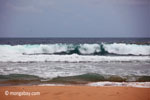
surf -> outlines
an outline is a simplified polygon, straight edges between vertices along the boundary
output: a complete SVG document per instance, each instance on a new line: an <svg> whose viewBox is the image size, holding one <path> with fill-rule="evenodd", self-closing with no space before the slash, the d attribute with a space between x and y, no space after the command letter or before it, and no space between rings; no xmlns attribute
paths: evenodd
<svg viewBox="0 0 150 100"><path fill-rule="evenodd" d="M69 55L73 54L84 55L127 55L125 56L131 55L140 56L138 55L149 56L150 54L150 45L142 45L134 44L116 43L109 44L103 43L99 44L46 44L26 45L0 45L0 53L1 51L0 57L3 54L11 54L16 55L14 54L29 55L49 55L53 54L62 55Z"/></svg>

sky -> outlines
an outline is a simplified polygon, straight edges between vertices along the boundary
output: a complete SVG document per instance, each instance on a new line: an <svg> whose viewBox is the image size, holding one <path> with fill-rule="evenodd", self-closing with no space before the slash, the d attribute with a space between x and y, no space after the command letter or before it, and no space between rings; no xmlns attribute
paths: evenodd
<svg viewBox="0 0 150 100"><path fill-rule="evenodd" d="M150 0L0 0L0 37L150 37Z"/></svg>

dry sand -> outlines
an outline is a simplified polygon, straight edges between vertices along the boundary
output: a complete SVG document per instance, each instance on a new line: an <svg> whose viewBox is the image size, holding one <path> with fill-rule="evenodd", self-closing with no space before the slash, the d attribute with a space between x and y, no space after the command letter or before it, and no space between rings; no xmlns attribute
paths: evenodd
<svg viewBox="0 0 150 100"><path fill-rule="evenodd" d="M142 88L124 87L99 87L81 86L6 86L4 87L0 87L0 100L150 100L150 88ZM40 92L40 95L32 96L19 96L15 94L14 95L10 95L10 92L24 92L22 91L29 92L30 92L30 95L34 92ZM8 94L6 97L5 93L9 93ZM9 91L7 92L4 91Z"/></svg>

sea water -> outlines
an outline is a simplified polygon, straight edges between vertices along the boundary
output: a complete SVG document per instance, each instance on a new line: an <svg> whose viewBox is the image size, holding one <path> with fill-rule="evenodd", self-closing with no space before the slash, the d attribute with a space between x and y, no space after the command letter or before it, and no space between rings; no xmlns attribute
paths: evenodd
<svg viewBox="0 0 150 100"><path fill-rule="evenodd" d="M142 82L150 82L150 38L129 38L131 39L124 38L0 38L0 80L2 85L7 81L13 81L18 82L18 80L28 81L33 83L38 81L39 84L43 83L43 81L49 84L53 83L57 84L58 83L67 83L71 84L73 83L80 84L92 82L102 82L107 81L112 82L137 82L135 81Z"/></svg>

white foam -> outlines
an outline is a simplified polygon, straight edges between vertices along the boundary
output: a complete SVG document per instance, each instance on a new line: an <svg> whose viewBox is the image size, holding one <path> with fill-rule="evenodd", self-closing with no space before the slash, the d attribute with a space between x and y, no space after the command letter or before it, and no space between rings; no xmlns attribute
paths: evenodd
<svg viewBox="0 0 150 100"><path fill-rule="evenodd" d="M146 88L150 88L150 82L96 82L87 84L89 86L118 86L121 87L119 86L132 87L137 87Z"/></svg>
<svg viewBox="0 0 150 100"><path fill-rule="evenodd" d="M150 52L150 45L141 45L131 44L115 43L113 44L103 44L104 47L109 53L122 54L128 55L128 56L93 56L95 55L87 56L74 54L70 55L42 55L44 53L49 53L54 54L52 53L68 52L71 50L75 50L76 46L72 44L50 44L42 45L44 44L36 45L17 45L13 46L9 45L0 45L0 61L5 62L9 62L7 61L14 62L19 62L38 61L59 61L74 62L87 61L91 62L108 61L108 62L111 61L150 61L150 56L149 58ZM90 54L97 53L101 51L101 45L97 44L80 44L78 49L81 54ZM128 54L139 55L147 55L145 56L130 56ZM23 55L26 54L37 54L35 53L40 53L41 55Z"/></svg>
<svg viewBox="0 0 150 100"><path fill-rule="evenodd" d="M0 57L2 53L3 54L8 54L12 55L17 54L33 54L40 53L38 54L48 53L52 53L50 54L57 53L65 52L67 53L72 50L78 49L81 54L92 54L101 52L102 47L104 47L105 50L110 53L125 55L131 54L134 55L150 55L150 45L142 45L132 44L118 43L115 43L111 44L82 44L78 45L68 44L46 44L30 45L17 45L13 46L9 45L0 45Z"/></svg>
<svg viewBox="0 0 150 100"><path fill-rule="evenodd" d="M53 44L45 45L41 44L39 45L17 45L13 46L7 45L0 45L0 52L3 54L7 54L5 55L10 54L29 54L44 53L53 53L64 52L68 50L68 47L66 47L71 45L67 45L63 44L64 45L58 44Z"/></svg>
<svg viewBox="0 0 150 100"><path fill-rule="evenodd" d="M120 54L129 55L127 54L138 55L150 55L150 46L148 45L142 45L130 44L118 43L115 43L111 44L105 44L104 46L105 50L109 52L109 53Z"/></svg>
<svg viewBox="0 0 150 100"><path fill-rule="evenodd" d="M4 56L0 55L0 61L3 62L43 62L47 61L56 62L123 62L127 61L125 62L140 61L138 62L143 61L150 62L150 57L148 56L87 56L72 54L74 55L21 55L17 54L19 55L10 55Z"/></svg>
<svg viewBox="0 0 150 100"><path fill-rule="evenodd" d="M109 87L107 86L113 87L111 86L120 87L132 87L145 88L150 88L150 82L93 82L95 83L91 83L84 85L87 86L106 86ZM57 84L41 84L38 86L74 86L72 85L58 84Z"/></svg>
<svg viewBox="0 0 150 100"><path fill-rule="evenodd" d="M101 51L100 49L100 45L96 44L84 44L80 45L80 46L79 50L81 54L88 54L97 53Z"/></svg>

